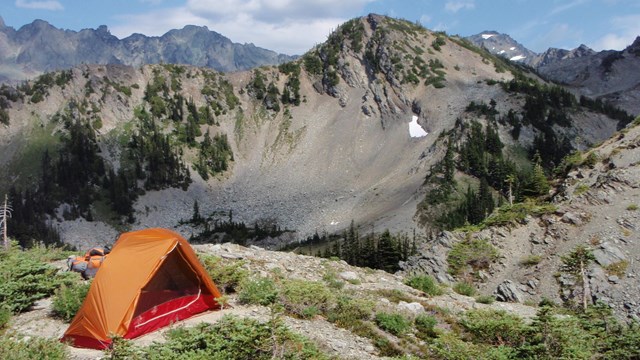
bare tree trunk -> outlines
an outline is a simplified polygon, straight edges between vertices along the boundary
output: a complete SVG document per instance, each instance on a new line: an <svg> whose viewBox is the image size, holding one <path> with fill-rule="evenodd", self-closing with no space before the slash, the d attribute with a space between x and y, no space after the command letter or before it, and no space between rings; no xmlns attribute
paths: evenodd
<svg viewBox="0 0 640 360"><path fill-rule="evenodd" d="M511 207L513 204L512 188L511 181L509 184L509 193L508 195L509 199L509 203Z"/></svg>
<svg viewBox="0 0 640 360"><path fill-rule="evenodd" d="M583 310L585 310L586 312L588 305L588 300L590 297L591 293L589 284L585 273L584 262L580 260L580 271L582 282L582 289L583 295L582 293Z"/></svg>
<svg viewBox="0 0 640 360"><path fill-rule="evenodd" d="M5 194L4 204L3 209L2 217L3 223L3 241L5 250L9 251L9 244L7 234L7 195Z"/></svg>

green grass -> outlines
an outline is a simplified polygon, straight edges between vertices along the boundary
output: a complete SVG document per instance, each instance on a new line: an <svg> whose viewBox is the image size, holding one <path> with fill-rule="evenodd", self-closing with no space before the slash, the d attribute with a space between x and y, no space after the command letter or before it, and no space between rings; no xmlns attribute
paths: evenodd
<svg viewBox="0 0 640 360"><path fill-rule="evenodd" d="M376 314L375 319L376 324L379 328L392 334L397 336L401 336L407 333L411 328L411 322L406 318L402 315L397 313L392 313L380 312Z"/></svg>
<svg viewBox="0 0 640 360"><path fill-rule="evenodd" d="M9 252L0 251L0 287L0 307L6 307L15 313L24 311L30 308L35 301L52 295L57 288L64 284L71 284L79 275L75 273L61 272L51 265L44 263L44 259L49 259L49 255L43 255L40 246L32 250L21 251L15 242ZM52 250L52 252L57 254L61 252Z"/></svg>
<svg viewBox="0 0 640 360"><path fill-rule="evenodd" d="M13 360L31 360L36 359L59 360L64 360L69 358L65 345L55 338L51 338L47 339L35 336L26 336L17 334L7 333L0 336L0 359Z"/></svg>
<svg viewBox="0 0 640 360"><path fill-rule="evenodd" d="M235 292L239 287L248 277L248 271L243 268L243 266L246 262L242 260L226 260L216 256L201 254L199 257L205 269L216 284L218 288L223 294Z"/></svg>
<svg viewBox="0 0 640 360"><path fill-rule="evenodd" d="M520 262L521 265L527 267L534 266L540 263L542 259L542 257L538 255L531 255L524 257Z"/></svg>
<svg viewBox="0 0 640 360"><path fill-rule="evenodd" d="M582 183L577 185L574 191L574 195L578 196L583 194L587 192L588 191L590 187L586 184L585 184Z"/></svg>
<svg viewBox="0 0 640 360"><path fill-rule="evenodd" d="M333 306L335 299L334 292L320 282L307 281L298 279L290 279L282 282L278 298L278 302L285 308L288 313L301 318L311 318L317 315L324 313Z"/></svg>
<svg viewBox="0 0 640 360"><path fill-rule="evenodd" d="M449 265L449 272L453 275L460 275L470 269L474 271L486 269L494 262L498 259L499 255L498 251L488 240L482 239L470 239L454 244L447 256L447 260Z"/></svg>
<svg viewBox="0 0 640 360"><path fill-rule="evenodd" d="M452 288L456 293L467 296L474 296L476 291L474 286L470 283L466 282L457 282Z"/></svg>
<svg viewBox="0 0 640 360"><path fill-rule="evenodd" d="M249 279L242 283L238 295L239 302L243 304L256 304L265 306L273 304L277 298L278 292L274 281L268 278L258 278L256 279Z"/></svg>
<svg viewBox="0 0 640 360"><path fill-rule="evenodd" d="M85 283L81 282L79 276L77 282L67 285L63 285L55 292L53 300L53 307L52 312L54 316L60 318L66 322L70 322L74 317L82 305L86 297L90 287L90 283Z"/></svg>
<svg viewBox="0 0 640 360"><path fill-rule="evenodd" d="M431 296L437 296L442 294L443 292L441 288L437 282L432 276L428 275L416 275L409 278L405 281L405 284L421 291Z"/></svg>
<svg viewBox="0 0 640 360"><path fill-rule="evenodd" d="M484 228L494 226L502 226L517 223L521 223L528 216L539 216L555 212L557 209L556 205L545 203L537 203L533 201L526 201L521 203L517 203L512 205L505 205L499 208L484 221L481 227Z"/></svg>
<svg viewBox="0 0 640 360"><path fill-rule="evenodd" d="M615 275L619 277L620 278L624 277L626 275L626 271L630 263L626 260L620 260L622 261L615 262L608 265L604 267L607 274L610 275Z"/></svg>
<svg viewBox="0 0 640 360"><path fill-rule="evenodd" d="M495 302L495 297L492 295L480 295L475 298L476 302L484 304L491 304Z"/></svg>
<svg viewBox="0 0 640 360"><path fill-rule="evenodd" d="M329 310L327 316L327 320L343 328L350 328L359 324L360 322L369 320L372 316L373 310L375 305L372 301L345 295L342 295L337 297L336 305Z"/></svg>
<svg viewBox="0 0 640 360"><path fill-rule="evenodd" d="M107 351L110 359L174 359L199 360L206 359L219 360L234 359L259 360L282 359L329 359L315 345L305 338L294 333L285 326L278 318L262 323L257 320L226 315L219 321L214 324L203 323L191 328L177 328L169 331L166 336L167 341L163 343L155 343L146 348L141 348L132 344L130 340L117 339L112 349Z"/></svg>

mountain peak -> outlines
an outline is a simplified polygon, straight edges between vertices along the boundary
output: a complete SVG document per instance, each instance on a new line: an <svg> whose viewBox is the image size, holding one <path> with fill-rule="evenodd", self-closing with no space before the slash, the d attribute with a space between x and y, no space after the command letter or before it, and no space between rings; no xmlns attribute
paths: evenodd
<svg viewBox="0 0 640 360"><path fill-rule="evenodd" d="M638 36L631 45L628 46L625 50L636 54L640 54L640 36Z"/></svg>
<svg viewBox="0 0 640 360"><path fill-rule="evenodd" d="M534 52L528 49L508 35L492 30L490 31L484 31L466 38L476 46L481 47L494 54L504 57L513 61L520 61L528 64L536 55Z"/></svg>

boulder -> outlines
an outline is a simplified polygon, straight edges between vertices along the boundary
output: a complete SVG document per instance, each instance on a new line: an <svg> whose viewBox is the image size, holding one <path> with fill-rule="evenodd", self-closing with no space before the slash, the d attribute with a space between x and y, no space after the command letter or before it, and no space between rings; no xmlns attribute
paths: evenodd
<svg viewBox="0 0 640 360"><path fill-rule="evenodd" d="M593 254L597 263L602 266L605 267L617 262L624 260L626 260L625 254L616 246L609 242L604 242L599 248L593 251Z"/></svg>
<svg viewBox="0 0 640 360"><path fill-rule="evenodd" d="M355 272L351 271L346 271L345 272L341 272L338 276L343 280L350 282L354 281L358 281L360 280L358 276Z"/></svg>
<svg viewBox="0 0 640 360"><path fill-rule="evenodd" d="M397 306L398 310L400 311L404 311L410 313L414 315L417 315L424 312L425 311L423 305L417 302L414 302L408 303L404 301L400 301Z"/></svg>
<svg viewBox="0 0 640 360"><path fill-rule="evenodd" d="M569 223L578 226L582 224L582 220L579 215L569 212L568 212L563 215L561 220L566 223Z"/></svg>
<svg viewBox="0 0 640 360"><path fill-rule="evenodd" d="M498 301L507 302L516 302L521 303L524 301L524 297L522 293L513 282L509 280L505 280L504 282L500 284L494 292L495 297Z"/></svg>

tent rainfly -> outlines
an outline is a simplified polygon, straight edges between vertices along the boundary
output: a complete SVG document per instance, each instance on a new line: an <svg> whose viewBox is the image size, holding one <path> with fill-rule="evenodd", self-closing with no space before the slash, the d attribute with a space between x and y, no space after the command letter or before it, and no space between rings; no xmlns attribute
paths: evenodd
<svg viewBox="0 0 640 360"><path fill-rule="evenodd" d="M104 349L110 346L112 336L120 336L126 339L131 339L208 310L220 308L216 300L221 296L217 288L204 269L188 242L178 234L166 229L155 228L125 233L119 237L94 279L82 306L64 334L61 340L77 347Z"/></svg>

